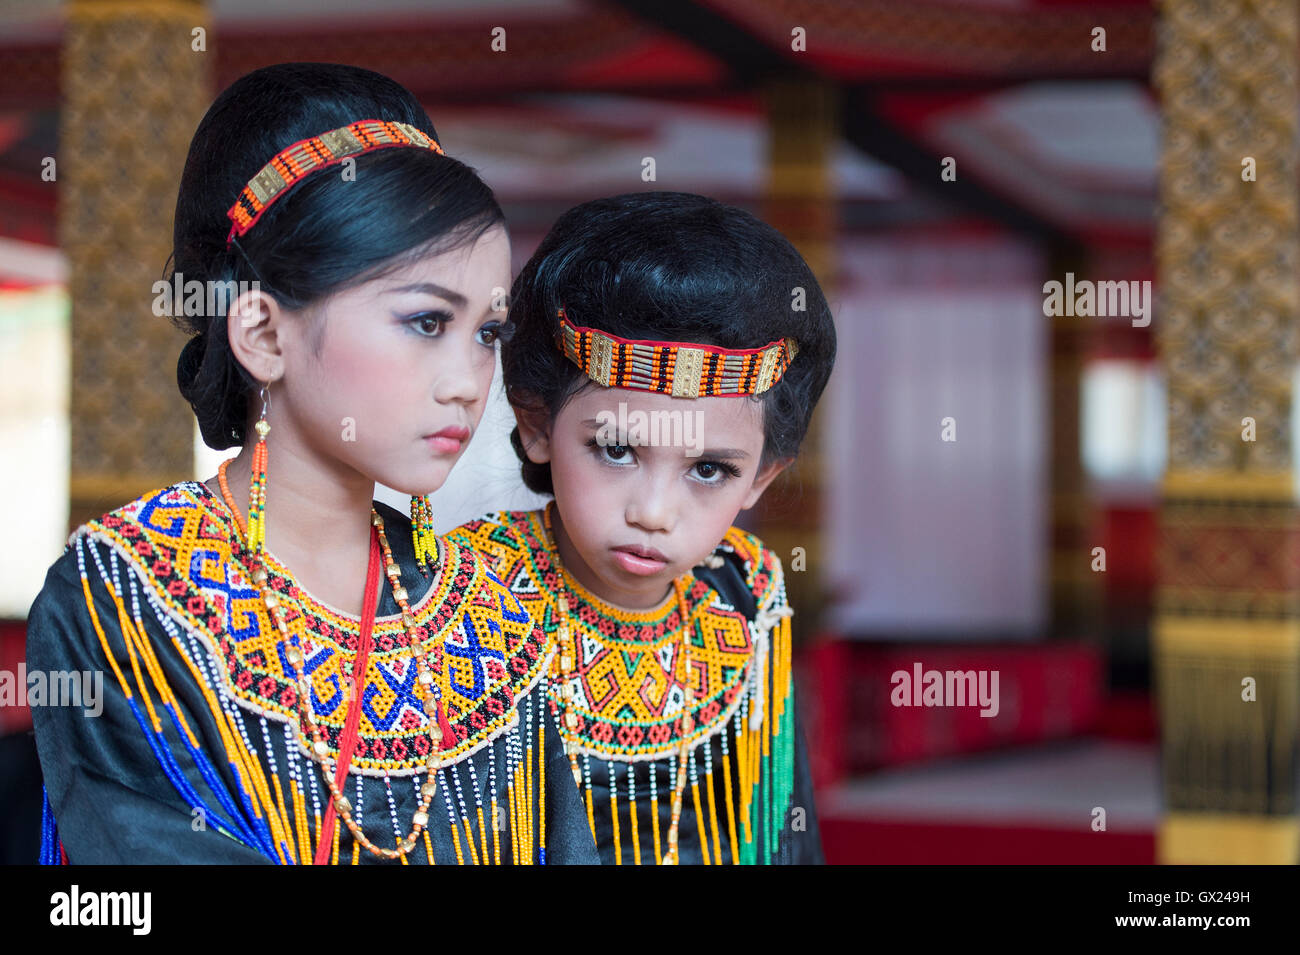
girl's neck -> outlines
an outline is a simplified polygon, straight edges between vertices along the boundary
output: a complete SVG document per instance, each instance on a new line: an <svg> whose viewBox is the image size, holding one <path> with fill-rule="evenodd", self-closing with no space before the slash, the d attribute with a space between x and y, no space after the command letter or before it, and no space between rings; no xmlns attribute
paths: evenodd
<svg viewBox="0 0 1300 955"><path fill-rule="evenodd" d="M316 599L351 614L360 616L369 555L373 483L350 468L333 467L273 431L266 440L268 450L265 517L266 549L291 572L295 580ZM227 483L246 527L248 498L254 443L249 441L227 468ZM215 495L222 495L217 477L204 482Z"/></svg>

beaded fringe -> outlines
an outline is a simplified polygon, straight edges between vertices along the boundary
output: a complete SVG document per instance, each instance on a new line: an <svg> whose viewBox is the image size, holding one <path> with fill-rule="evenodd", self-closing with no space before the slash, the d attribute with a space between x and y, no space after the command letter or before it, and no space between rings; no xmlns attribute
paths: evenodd
<svg viewBox="0 0 1300 955"><path fill-rule="evenodd" d="M688 758L666 757L671 766L670 779L676 781L678 772L688 774L683 812L693 811L704 864L722 864L724 841L732 864L770 864L778 860L782 838L787 838L794 779L793 689L789 614L779 616L769 631L766 652L756 651L750 680L740 706L718 733L722 756L718 766L714 763L710 736L695 740ZM625 792L619 793L612 762L607 764L610 789L607 811L612 822L615 864L624 864L625 847L630 850L631 864L659 864L663 861L655 764L650 764L649 783L650 825L644 827L639 815L636 772L640 762L629 762ZM596 804L593 795L589 754L582 753L581 781L589 826L596 839ZM647 845L641 834L648 829L652 837Z"/></svg>
<svg viewBox="0 0 1300 955"><path fill-rule="evenodd" d="M322 820L320 770L288 731L286 777L282 778L271 751L265 716L262 721L267 760L261 759L250 739L244 712L207 670L214 665L193 633L178 626L147 587L141 589L129 567L126 573L131 603L120 578L117 551L110 548L111 574L96 548L78 536L76 549L84 599L100 645L136 720L169 780L187 805L210 826L281 864L312 864ZM471 758L438 769L438 785L448 814L456 863L500 864L503 842L508 841L510 858L523 864L545 863L544 707L533 707L531 696L520 705L521 719L489 744L489 807L484 806ZM237 781L237 794L230 793L185 719L158 660L141 612L140 590L201 690L221 737L225 759ZM129 659L132 679L128 680L112 651L109 636L96 610L84 558L89 550L116 609L118 627ZM162 712L180 739L188 756L216 798L216 806L195 791L165 733ZM48 798L43 806L41 863L57 865L62 854ZM496 745L505 746L507 814L497 799ZM403 842L389 778L383 777L397 847ZM341 826L335 826L330 864L338 864ZM427 828L421 836L428 864L435 863ZM356 822L362 822L361 775L357 774ZM358 865L360 846L354 844L349 861ZM418 795L422 781L412 775L411 782ZM465 788L473 795L472 809L465 799ZM462 763L470 779L462 784Z"/></svg>

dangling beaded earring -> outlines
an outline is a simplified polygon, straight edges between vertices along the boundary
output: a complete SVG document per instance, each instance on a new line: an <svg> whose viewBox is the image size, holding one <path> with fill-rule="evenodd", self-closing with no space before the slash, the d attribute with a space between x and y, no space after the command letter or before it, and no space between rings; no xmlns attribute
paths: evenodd
<svg viewBox="0 0 1300 955"><path fill-rule="evenodd" d="M249 552L259 564L265 540L265 500L267 453L266 438L271 428L267 419L269 411L269 398L266 386L262 386L259 393L262 403L261 415L255 426L258 437L253 456L250 484L250 499L248 511L246 543Z"/></svg>
<svg viewBox="0 0 1300 955"><path fill-rule="evenodd" d="M416 560L423 570L428 564L436 560L437 552L436 536L433 529L432 508L431 503L427 495L412 496L410 505L412 537Z"/></svg>

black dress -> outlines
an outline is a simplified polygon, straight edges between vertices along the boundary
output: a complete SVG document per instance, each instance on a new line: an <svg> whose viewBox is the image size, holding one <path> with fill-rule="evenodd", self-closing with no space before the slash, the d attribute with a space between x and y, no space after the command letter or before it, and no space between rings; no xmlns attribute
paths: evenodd
<svg viewBox="0 0 1300 955"><path fill-rule="evenodd" d="M717 864L811 864L824 862L804 739L796 712L790 660L789 615L779 557L749 533L731 527L710 560L679 579L661 606L634 612L608 604L582 586L560 565L546 511L497 513L450 532L483 554L555 645L548 694L602 861L606 864L706 863ZM674 799L680 799L676 854L669 851Z"/></svg>
<svg viewBox="0 0 1300 955"><path fill-rule="evenodd" d="M201 483L186 482L151 493L79 529L50 571L28 619L27 667L48 676L83 674L94 698L76 706L33 706L36 739L47 795L41 861L81 863L303 863L318 855L341 863L386 861L358 844L340 818L323 850L318 842L331 802L321 763L333 767L352 717L355 751L341 789L362 832L377 848L396 848L407 836L432 764L436 783L424 828L406 859L412 863L598 863L592 837L546 698L547 641L522 606L469 548L440 538L438 564L432 571L416 562L408 519L377 502L415 623L410 639L389 586L383 583L363 680L347 678L361 650L359 620L316 601L268 553L268 585L281 602L289 638L278 632L252 579L230 510ZM322 737L323 761L300 716L297 695L304 685ZM298 646L306 683L300 683L287 653ZM430 720L430 696L440 699L445 721ZM416 652L425 659L432 683L420 681Z"/></svg>

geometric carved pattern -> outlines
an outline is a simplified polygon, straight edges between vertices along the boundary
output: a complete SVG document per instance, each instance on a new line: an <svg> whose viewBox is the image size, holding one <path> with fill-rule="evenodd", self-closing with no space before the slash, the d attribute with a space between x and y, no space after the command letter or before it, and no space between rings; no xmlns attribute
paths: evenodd
<svg viewBox="0 0 1300 955"><path fill-rule="evenodd" d="M170 250L177 185L189 140L208 101L207 66L213 53L192 51L191 30L207 23L201 3L71 2L64 42L63 101L57 161L60 243L68 256L71 306L71 418L72 526L108 510L144 491L191 475L193 419L176 389L174 369L181 338L167 320L152 314L152 283L160 279Z"/></svg>
<svg viewBox="0 0 1300 955"><path fill-rule="evenodd" d="M1287 502L1204 501L1196 499L1167 499L1164 505L1160 543L1157 609L1161 614L1223 615L1250 618L1300 618L1300 595L1292 585L1300 574L1297 564L1300 550L1295 508Z"/></svg>
<svg viewBox="0 0 1300 955"><path fill-rule="evenodd" d="M1293 2L1234 0L1212 3L1173 0L1163 5L1154 75L1164 111L1156 272L1161 296L1153 325L1167 378L1169 444L1162 513L1154 645L1161 724L1166 816L1159 855L1164 862L1296 861L1297 658L1300 653L1296 511L1292 479L1291 406L1297 311L1300 301L1297 171L1297 8Z"/></svg>
<svg viewBox="0 0 1300 955"><path fill-rule="evenodd" d="M1165 5L1155 74L1164 112L1164 146L1161 159L1160 194L1163 212L1156 237L1161 299L1154 326L1165 362L1169 396L1169 469L1282 471L1291 467L1290 424L1291 381L1300 280L1297 275L1297 177L1296 12L1291 2L1174 3ZM1243 416L1256 419L1256 441L1242 440ZM1243 158L1254 159L1255 181L1243 181Z"/></svg>

